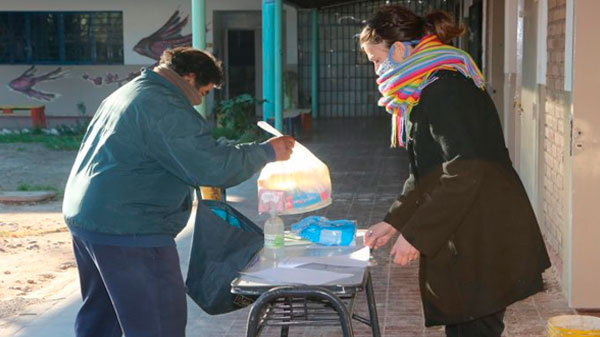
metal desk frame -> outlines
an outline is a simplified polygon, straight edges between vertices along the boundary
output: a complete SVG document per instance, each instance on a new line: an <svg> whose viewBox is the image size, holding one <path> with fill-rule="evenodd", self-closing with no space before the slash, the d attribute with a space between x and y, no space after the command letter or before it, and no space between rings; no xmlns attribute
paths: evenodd
<svg viewBox="0 0 600 337"><path fill-rule="evenodd" d="M289 326L314 326L341 325L343 336L348 337L354 336L351 322L352 318L371 327L372 335L376 337L381 337L371 275L368 268L327 266L315 264L311 264L302 267L317 269L325 269L349 273L354 276L333 283L316 286L273 284L243 274L232 281L231 288L232 293L247 296L260 296L253 304L248 318L247 337L254 337L259 335L265 326L281 326L281 337L288 336ZM353 313L356 294L365 290L369 314L369 318L365 318ZM245 271L256 271L268 266L269 261L265 257L265 251L261 250L249 264ZM323 253L329 255L328 249L338 253L357 248L342 247L332 248L321 248ZM295 247L285 247L285 252L300 256L307 251L294 251Z"/></svg>

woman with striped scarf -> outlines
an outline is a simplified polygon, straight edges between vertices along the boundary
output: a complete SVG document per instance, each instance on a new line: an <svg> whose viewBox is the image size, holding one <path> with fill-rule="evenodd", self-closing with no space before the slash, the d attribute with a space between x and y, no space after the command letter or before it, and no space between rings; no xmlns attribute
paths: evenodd
<svg viewBox="0 0 600 337"><path fill-rule="evenodd" d="M438 11L422 17L400 6L392 5L380 8L367 23L360 35L361 47L375 67L378 87L382 95L379 104L390 114L392 127L391 147L405 147L409 160L409 174L402 192L382 221L370 227L365 240L367 245L375 249L382 247L399 233L391 251L393 262L403 266L419 258L419 280L426 326L446 325L446 336L502 336L505 307L544 289L541 273L551 265L540 230L526 193L509 157L497 111L485 88L484 79L478 67L467 53L451 46L447 43L462 34L464 29L455 25L449 14Z"/></svg>

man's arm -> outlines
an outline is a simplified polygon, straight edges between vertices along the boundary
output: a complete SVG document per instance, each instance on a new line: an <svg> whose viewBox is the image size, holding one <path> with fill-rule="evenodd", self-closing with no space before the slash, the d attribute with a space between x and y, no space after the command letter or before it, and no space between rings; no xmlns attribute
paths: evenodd
<svg viewBox="0 0 600 337"><path fill-rule="evenodd" d="M219 144L213 139L209 127L205 121L186 109L179 109L166 112L161 119L151 124L147 134L147 155L159 162L166 170L192 186L205 186L228 187L236 185L251 177L254 173L261 169L269 160L268 152L258 144L227 145Z"/></svg>

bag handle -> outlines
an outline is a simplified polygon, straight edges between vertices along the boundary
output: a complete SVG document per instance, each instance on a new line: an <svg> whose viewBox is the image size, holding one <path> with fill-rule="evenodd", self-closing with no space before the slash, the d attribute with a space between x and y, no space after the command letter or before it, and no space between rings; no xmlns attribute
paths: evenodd
<svg viewBox="0 0 600 337"><path fill-rule="evenodd" d="M260 128L269 133L275 136L279 137L284 135L265 121L258 121L257 124Z"/></svg>

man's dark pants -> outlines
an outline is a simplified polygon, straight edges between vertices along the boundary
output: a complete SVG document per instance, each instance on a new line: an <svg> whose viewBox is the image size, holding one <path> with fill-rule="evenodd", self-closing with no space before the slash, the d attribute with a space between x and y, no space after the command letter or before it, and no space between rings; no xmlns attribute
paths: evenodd
<svg viewBox="0 0 600 337"><path fill-rule="evenodd" d="M177 252L175 246L151 247L128 247L94 244L73 236L74 251L79 272L83 302L75 323L75 332L77 337L118 337L124 333L127 337L184 337L187 318L186 295Z"/></svg>

